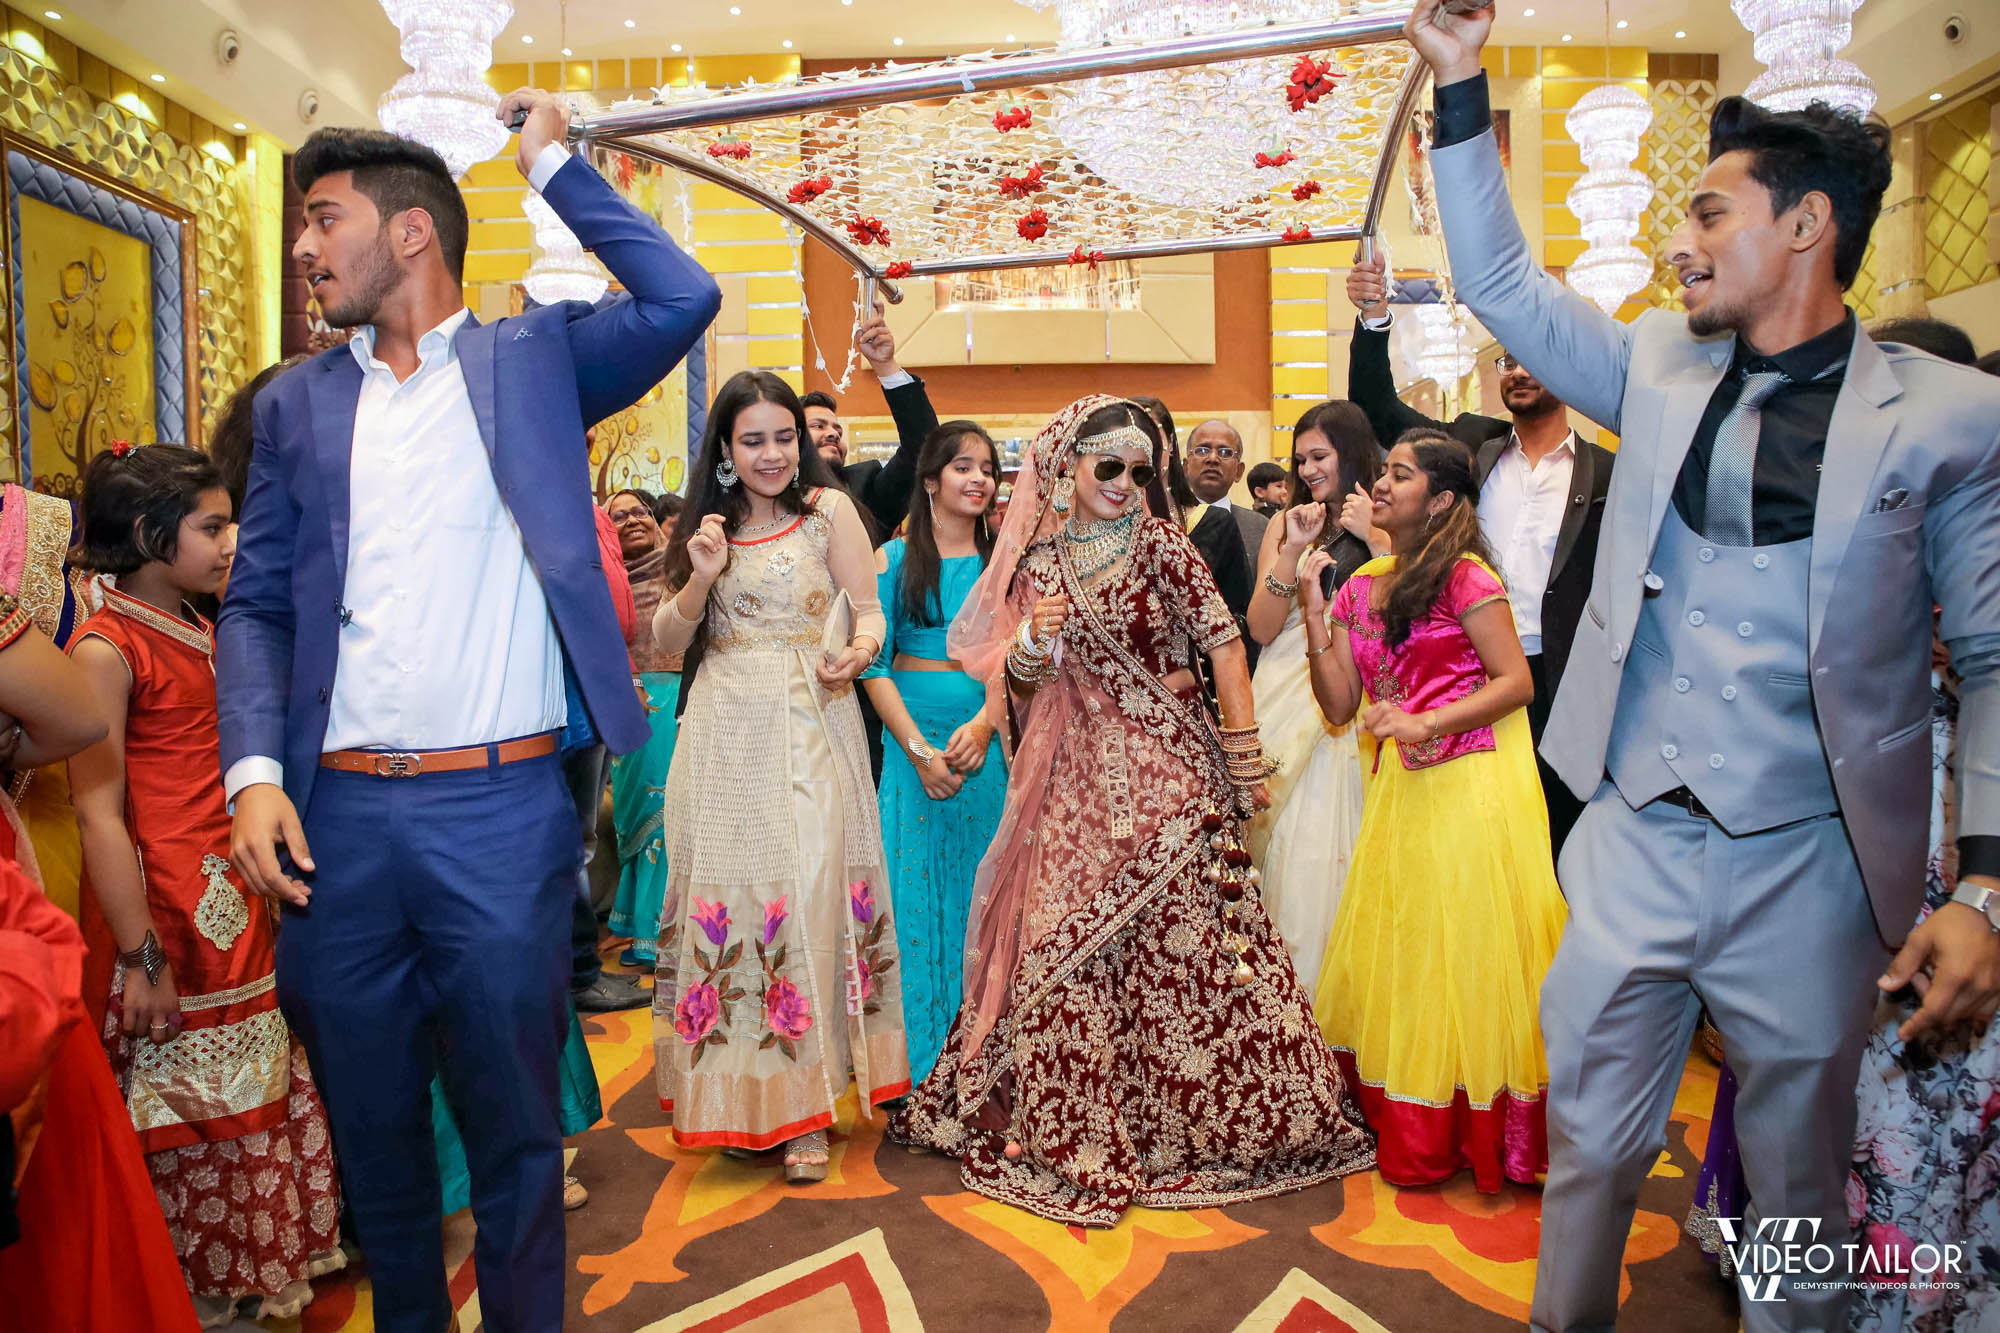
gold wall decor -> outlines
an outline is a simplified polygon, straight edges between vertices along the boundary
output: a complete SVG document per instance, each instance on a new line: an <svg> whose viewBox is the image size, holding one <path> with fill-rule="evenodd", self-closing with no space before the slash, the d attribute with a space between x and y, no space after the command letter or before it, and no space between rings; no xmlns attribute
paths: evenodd
<svg viewBox="0 0 2000 1333"><path fill-rule="evenodd" d="M155 423L153 316L150 248L141 240L29 196L17 201L19 227L13 239L19 253L28 372L34 489L73 496L86 461L119 438L149 444L159 437L159 424L177 436L174 423Z"/></svg>
<svg viewBox="0 0 2000 1333"><path fill-rule="evenodd" d="M246 178L244 139L216 127L11 9L0 7L0 131L135 195L157 200L191 218L192 280L187 308L189 372L194 385L192 421L160 435L199 445L234 391L253 373L254 293L249 274L253 184ZM0 461L0 479L12 479L20 439L15 413L23 367L15 365L12 300L0 303Z"/></svg>

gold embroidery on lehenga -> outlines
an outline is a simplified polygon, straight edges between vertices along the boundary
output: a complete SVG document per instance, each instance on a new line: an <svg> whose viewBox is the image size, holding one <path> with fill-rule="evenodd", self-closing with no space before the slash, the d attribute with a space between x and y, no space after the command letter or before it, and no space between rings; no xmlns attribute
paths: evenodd
<svg viewBox="0 0 2000 1333"><path fill-rule="evenodd" d="M18 593L19 601L33 619L37 628L53 641L58 635L66 588L62 563L70 544L74 519L70 504L60 497L22 490L26 503L26 555ZM79 607L79 621L87 608Z"/></svg>
<svg viewBox="0 0 2000 1333"><path fill-rule="evenodd" d="M249 909L242 893L229 880L230 862L210 852L204 858L199 871L208 881L193 915L193 923L198 933L222 951L227 952L250 925Z"/></svg>
<svg viewBox="0 0 2000 1333"><path fill-rule="evenodd" d="M128 1102L136 1129L142 1131L245 1113L289 1095L290 1033L280 1012L274 1008L229 1024L187 1030L162 1046L145 1040L133 1044Z"/></svg>

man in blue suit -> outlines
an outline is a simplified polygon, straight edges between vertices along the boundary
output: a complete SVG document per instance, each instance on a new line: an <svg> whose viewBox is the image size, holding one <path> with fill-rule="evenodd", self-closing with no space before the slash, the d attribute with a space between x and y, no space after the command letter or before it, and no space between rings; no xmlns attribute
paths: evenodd
<svg viewBox="0 0 2000 1333"><path fill-rule="evenodd" d="M440 1066L462 1123L471 1170L481 1308L488 1333L552 1333L563 1325L564 1242L557 1068L566 1026L567 936L580 837L557 754L561 733L588 727L616 753L637 749L649 737L600 562L586 462L585 426L631 405L682 358L720 306L715 282L564 145L568 114L552 96L524 89L502 100L501 118L524 112L516 159L523 174L628 292L601 310L570 302L481 326L461 302L467 212L447 167L430 149L377 131L329 130L312 135L294 159L307 222L294 250L330 324L358 329L353 341L287 373L258 396L237 563L218 625L218 688L224 780L234 808L233 861L252 888L283 903L277 980L283 1011L303 1041L326 1103L383 1333L438 1333L450 1320L427 1086Z"/></svg>

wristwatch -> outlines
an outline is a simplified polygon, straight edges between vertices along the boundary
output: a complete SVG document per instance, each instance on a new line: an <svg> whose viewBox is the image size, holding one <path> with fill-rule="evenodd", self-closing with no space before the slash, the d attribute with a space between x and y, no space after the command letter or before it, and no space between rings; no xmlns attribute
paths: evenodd
<svg viewBox="0 0 2000 1333"><path fill-rule="evenodd" d="M2000 934L2000 890L1990 886L1979 886L1961 882L1953 894L1950 901L1969 906L1983 914L1992 930Z"/></svg>

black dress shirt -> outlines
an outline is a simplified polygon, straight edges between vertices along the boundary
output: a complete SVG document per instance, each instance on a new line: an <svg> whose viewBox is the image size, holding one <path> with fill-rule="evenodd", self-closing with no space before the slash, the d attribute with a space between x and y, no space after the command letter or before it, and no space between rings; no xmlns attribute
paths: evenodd
<svg viewBox="0 0 2000 1333"><path fill-rule="evenodd" d="M1757 352L1739 336L1730 370L1713 392L1681 468L1672 498L1677 513L1693 532L1704 532L1708 474L1718 428L1739 400L1747 375L1776 370L1788 378L1762 406L1753 474L1752 526L1754 543L1765 546L1811 537L1827 434L1855 335L1855 318L1851 311L1843 321L1811 339L1768 357Z"/></svg>

